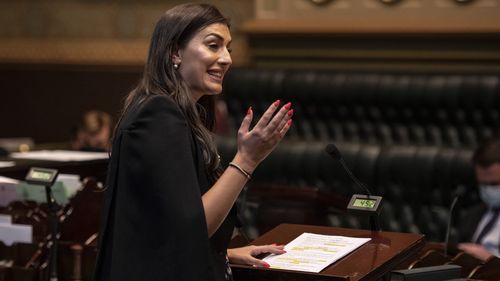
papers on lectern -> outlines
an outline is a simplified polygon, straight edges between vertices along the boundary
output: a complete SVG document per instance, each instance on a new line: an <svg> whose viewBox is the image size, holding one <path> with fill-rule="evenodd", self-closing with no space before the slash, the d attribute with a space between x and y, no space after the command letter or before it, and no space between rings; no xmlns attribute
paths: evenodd
<svg viewBox="0 0 500 281"><path fill-rule="evenodd" d="M8 215L0 215L0 242L2 242L6 245L9 246L16 242L32 243L32 226L28 225L12 224L12 218Z"/></svg>
<svg viewBox="0 0 500 281"><path fill-rule="evenodd" d="M323 235L308 233L303 233L285 246L286 253L279 255L271 255L263 259L265 261L270 264L271 268L302 271L318 273L326 267L342 258L370 240L370 238L361 238L341 236Z"/></svg>

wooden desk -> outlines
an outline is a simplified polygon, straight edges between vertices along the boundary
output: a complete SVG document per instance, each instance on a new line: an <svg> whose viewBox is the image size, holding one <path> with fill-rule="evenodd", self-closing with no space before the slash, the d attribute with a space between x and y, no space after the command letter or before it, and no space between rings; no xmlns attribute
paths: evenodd
<svg viewBox="0 0 500 281"><path fill-rule="evenodd" d="M424 246L424 236L419 234L407 233L383 232L374 232L367 230L352 229L317 226L286 224L282 224L266 233L252 242L251 244L257 245L277 243L278 244L286 244L301 234L305 232L330 235L336 235L358 237L368 237L373 238L368 242L353 252L325 269L319 273L311 273L274 269L256 268L248 266L235 265L231 265L236 280L249 281L278 280L276 281L307 280L323 281L330 280L376 280L397 267L401 263L407 259L417 254L420 249Z"/></svg>

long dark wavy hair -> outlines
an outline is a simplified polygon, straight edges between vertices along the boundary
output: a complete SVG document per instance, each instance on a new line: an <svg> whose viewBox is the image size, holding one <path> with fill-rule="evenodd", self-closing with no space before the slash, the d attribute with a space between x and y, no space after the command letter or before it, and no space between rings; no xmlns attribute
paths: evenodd
<svg viewBox="0 0 500 281"><path fill-rule="evenodd" d="M217 8L209 4L196 4L190 3L177 6L165 12L156 24L152 37L147 60L142 78L136 88L129 93L125 100L123 109L121 114L120 121L131 107L144 101L147 97L157 95L166 95L171 97L180 108L186 118L187 122L201 146L209 174L214 180L220 174L218 153L213 136L213 132L215 125L215 96L205 95L196 102L192 101L190 90L180 73L173 66L172 55L187 45L197 32L211 24L220 23L230 26L228 19L223 16Z"/></svg>

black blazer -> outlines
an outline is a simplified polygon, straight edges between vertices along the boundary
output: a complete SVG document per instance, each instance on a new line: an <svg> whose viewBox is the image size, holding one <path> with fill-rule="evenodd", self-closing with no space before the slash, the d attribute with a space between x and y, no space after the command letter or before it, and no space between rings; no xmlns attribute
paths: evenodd
<svg viewBox="0 0 500 281"><path fill-rule="evenodd" d="M140 104L132 107L122 120L114 138L108 174L107 188L100 235L100 250L98 254L94 281L152 281L156 280L195 281L224 280L226 250L233 230L235 213L234 209L216 233L209 239L201 197L212 185L208 178L200 148L181 111L171 98L166 96L152 96Z"/></svg>
<svg viewBox="0 0 500 281"><path fill-rule="evenodd" d="M458 242L472 242L473 236L484 214L488 211L488 207L482 203L478 203L480 204L475 205L469 209L467 211L465 215L461 220L461 222L458 228L458 232L459 240Z"/></svg>

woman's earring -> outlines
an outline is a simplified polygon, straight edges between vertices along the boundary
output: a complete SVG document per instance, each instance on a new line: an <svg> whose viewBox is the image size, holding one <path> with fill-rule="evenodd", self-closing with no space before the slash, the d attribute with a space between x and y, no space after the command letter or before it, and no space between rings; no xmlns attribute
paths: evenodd
<svg viewBox="0 0 500 281"><path fill-rule="evenodd" d="M179 68L179 64L175 63L173 65L174 69L178 70L177 69Z"/></svg>

